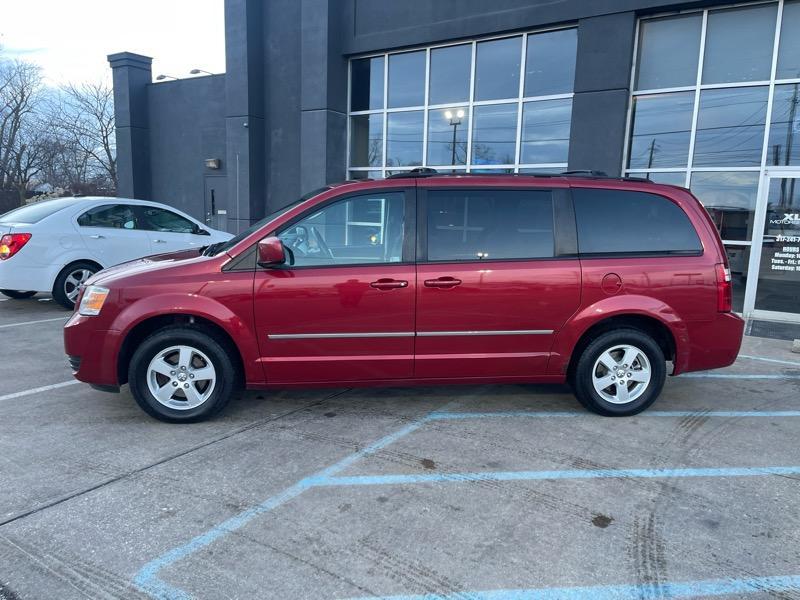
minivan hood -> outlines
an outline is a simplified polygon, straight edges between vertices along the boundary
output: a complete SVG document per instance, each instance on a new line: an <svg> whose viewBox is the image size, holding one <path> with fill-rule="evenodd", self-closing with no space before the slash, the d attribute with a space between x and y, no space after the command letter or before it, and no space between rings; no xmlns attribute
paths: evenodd
<svg viewBox="0 0 800 600"><path fill-rule="evenodd" d="M98 285L107 284L130 276L149 271L153 271L183 263L189 262L201 256L199 249L190 249L150 256L130 261L102 270L87 281L85 285Z"/></svg>

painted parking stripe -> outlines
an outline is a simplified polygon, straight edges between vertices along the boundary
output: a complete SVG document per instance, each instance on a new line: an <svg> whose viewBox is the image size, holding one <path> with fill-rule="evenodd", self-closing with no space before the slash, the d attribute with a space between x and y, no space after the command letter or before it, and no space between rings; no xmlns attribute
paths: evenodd
<svg viewBox="0 0 800 600"><path fill-rule="evenodd" d="M452 403L417 420L348 456L331 466L298 482L261 503L236 515L181 545L170 550L144 565L135 576L133 582L138 589L154 598L175 600L192 598L187 592L165 582L157 576L160 571L210 545L219 539L243 527L256 517L272 510L299 496L309 489L344 484L338 482L359 479L363 486L365 478L337 477L336 474L361 459L380 450L443 415L459 415L464 413L449 413L448 408ZM744 474L757 475L800 473L800 467L769 467L758 469L713 469L717 476L731 476L735 471L740 477ZM473 597L495 600L511 600L536 599L538 596L518 595ZM641 472L659 473L662 478L667 471L675 473L677 469L667 470L625 470L628 477ZM637 596L607 596L607 598L655 598L660 596L646 596L637 588ZM582 471L599 478L603 472L609 478L611 471ZM583 413L559 412L554 414L576 416ZM570 598L570 596L541 596L541 598ZM603 598L583 595L572 598ZM427 597L409 596L415 600L421 600ZM682 469L697 472L701 469ZM686 413L693 415L698 414L694 411ZM757 416L751 412L748 416ZM438 596L429 596L432 600ZM616 476L620 477L621 469ZM675 411L682 415L683 411Z"/></svg>
<svg viewBox="0 0 800 600"><path fill-rule="evenodd" d="M45 319L23 322L6 324L0 325L0 329L7 328L22 326L30 325L49 322L61 321L65 323L68 319L68 317L59 317L57 318Z"/></svg>
<svg viewBox="0 0 800 600"><path fill-rule="evenodd" d="M795 380L800 379L800 375L756 374L718 373L689 373L676 376L677 379L697 378L724 379L739 379L746 380L757 379L780 380Z"/></svg>
<svg viewBox="0 0 800 600"><path fill-rule="evenodd" d="M685 598L773 592L800 592L800 576L777 576L775 577L757 577L741 579L727 579L624 585L548 588L478 591L469 591L440 594L409 595L370 597L359 598L358 600L460 600L468 598L472 600L645 600L669 598Z"/></svg>
<svg viewBox="0 0 800 600"><path fill-rule="evenodd" d="M764 357L755 356L751 355L739 355L739 358L762 361L771 363L788 365L800 368L800 362L783 360Z"/></svg>
<svg viewBox="0 0 800 600"><path fill-rule="evenodd" d="M447 412L441 411L430 414L427 420L449 420L495 418L573 418L577 417L596 418L594 414L587 411L509 411L487 412ZM663 417L671 418L702 417L739 418L786 417L800 417L800 410L766 411L661 411L649 410L628 419Z"/></svg>
<svg viewBox="0 0 800 600"><path fill-rule="evenodd" d="M800 466L781 466L777 467L690 468L579 470L545 471L521 471L454 473L347 476L312 478L311 485L328 487L343 486L401 485L427 483L457 483L487 481L522 481L578 479L643 478L734 477L744 477L774 475L800 475Z"/></svg>
<svg viewBox="0 0 800 600"><path fill-rule="evenodd" d="M81 383L76 380L71 380L65 382L39 387L18 392L0 396L0 402L4 401L41 393Z"/></svg>

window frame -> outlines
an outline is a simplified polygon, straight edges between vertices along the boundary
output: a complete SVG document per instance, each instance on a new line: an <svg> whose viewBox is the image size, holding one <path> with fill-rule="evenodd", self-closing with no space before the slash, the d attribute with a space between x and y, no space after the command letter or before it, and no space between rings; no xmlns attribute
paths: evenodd
<svg viewBox="0 0 800 600"><path fill-rule="evenodd" d="M242 253L243 255L255 248L257 253L257 246L259 242L267 237L276 237L304 219L325 209L332 204L360 197L371 197L377 194L402 193L403 197L404 216L403 237L401 260L397 262L373 262L313 265L295 265L286 263L279 265L270 265L266 267L255 266L261 270L296 270L362 267L390 267L414 265L416 247L414 233L416 226L416 188L408 185L393 187L383 187L353 192L347 192L327 199L314 205L288 221L282 224L279 228L268 231L254 246Z"/></svg>
<svg viewBox="0 0 800 600"><path fill-rule="evenodd" d="M417 191L417 233L416 248L417 264L457 265L476 264L545 262L578 258L577 233L574 210L569 190L567 187L483 185L448 186L425 186L422 182ZM553 212L553 256L543 257L501 258L455 260L451 259L439 260L428 259L428 194L433 191L462 192L479 191L483 192L488 190L495 191L514 191L518 192L531 191L545 191L551 193Z"/></svg>
<svg viewBox="0 0 800 600"><path fill-rule="evenodd" d="M423 111L422 148L422 166L444 171L454 170L467 172L490 169L500 172L510 169L514 173L527 169L545 169L555 172L567 169L567 162L539 163L520 163L522 114L523 106L527 103L543 100L573 99L575 90L566 93L538 96L524 96L528 37L555 31L577 29L577 22L513 33L507 33L448 42L390 52L375 52L351 57L348 62L347 99L347 133L345 167L349 177L354 177L354 173L378 172L382 177L401 171L408 171L417 167L392 167L387 164L387 141L388 115L395 112ZM518 96L506 99L475 101L477 43L515 37L521 37L521 52ZM475 107L498 104L517 104L517 114L514 163L485 165L471 163ZM469 96L466 101L437 104L430 104L431 52L436 49L462 45L471 45ZM464 108L469 116L467 136L466 163L462 165L443 165L428 163L428 133L429 112L435 110ZM422 105L392 108L388 108L388 56L415 51L425 51L425 63L424 101ZM384 56L384 84L383 107L375 109L355 111L351 110L352 84L352 67L353 61ZM364 167L352 166L351 150L352 136L352 116L377 114L382 116L382 161L380 166Z"/></svg>

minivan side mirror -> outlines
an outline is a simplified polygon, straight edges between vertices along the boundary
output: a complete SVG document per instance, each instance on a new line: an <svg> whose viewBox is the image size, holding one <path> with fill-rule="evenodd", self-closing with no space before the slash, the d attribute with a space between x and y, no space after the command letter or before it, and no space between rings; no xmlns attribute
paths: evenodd
<svg viewBox="0 0 800 600"><path fill-rule="evenodd" d="M279 265L286 263L286 254L283 244L279 238L272 236L261 240L258 244L258 264L261 266Z"/></svg>

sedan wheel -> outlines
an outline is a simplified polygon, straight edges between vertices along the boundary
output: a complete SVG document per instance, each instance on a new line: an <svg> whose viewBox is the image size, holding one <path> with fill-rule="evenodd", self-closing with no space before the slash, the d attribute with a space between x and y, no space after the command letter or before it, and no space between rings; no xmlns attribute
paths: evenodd
<svg viewBox="0 0 800 600"><path fill-rule="evenodd" d="M76 301L80 292L80 287L100 269L93 263L81 261L70 264L61 271L56 279L53 289L53 297L61 305L70 310L74 309Z"/></svg>
<svg viewBox="0 0 800 600"><path fill-rule="evenodd" d="M79 293L80 286L86 282L94 273L93 271L85 268L73 270L65 279L64 288L64 292L67 298L74 304Z"/></svg>

